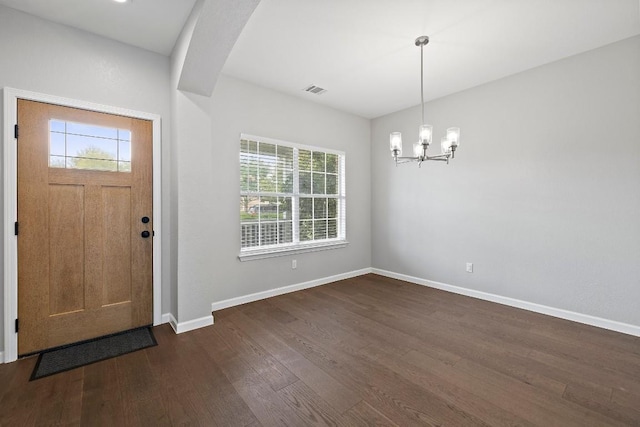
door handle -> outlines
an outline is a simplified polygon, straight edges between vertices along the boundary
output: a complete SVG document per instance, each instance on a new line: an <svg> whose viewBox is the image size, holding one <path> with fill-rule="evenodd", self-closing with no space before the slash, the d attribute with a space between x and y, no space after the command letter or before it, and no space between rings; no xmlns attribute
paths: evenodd
<svg viewBox="0 0 640 427"><path fill-rule="evenodd" d="M146 231L142 231L141 236L143 238L147 238L151 236L149 235L151 235L149 231L145 230Z"/></svg>
<svg viewBox="0 0 640 427"><path fill-rule="evenodd" d="M150 219L148 218L150 217L144 216L141 218L141 222L147 224L145 223L149 223Z"/></svg>

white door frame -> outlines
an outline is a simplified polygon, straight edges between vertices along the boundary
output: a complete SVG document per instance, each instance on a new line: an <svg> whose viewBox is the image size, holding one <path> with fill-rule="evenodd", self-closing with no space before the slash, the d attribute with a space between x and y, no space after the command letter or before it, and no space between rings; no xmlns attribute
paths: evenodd
<svg viewBox="0 0 640 427"><path fill-rule="evenodd" d="M153 251L153 325L161 324L161 186L161 119L159 115L66 98L5 87L3 91L4 99L4 153L3 157L4 181L4 330L4 363L17 360L17 348L18 338L15 332L15 321L18 317L17 248L17 238L12 231L17 220L17 144L14 134L14 127L17 122L17 100L22 99L130 117L152 121L153 125L153 222L154 226Z"/></svg>

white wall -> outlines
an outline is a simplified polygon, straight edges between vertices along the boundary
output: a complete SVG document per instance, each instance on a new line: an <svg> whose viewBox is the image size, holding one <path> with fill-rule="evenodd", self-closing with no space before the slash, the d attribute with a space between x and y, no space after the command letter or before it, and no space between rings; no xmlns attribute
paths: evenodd
<svg viewBox="0 0 640 427"><path fill-rule="evenodd" d="M167 57L47 21L4 7L0 5L0 88L9 87L65 97L158 114L162 117L163 149L163 230L168 230L163 237L163 312L169 310L169 281L170 237L169 186L170 111L169 82L169 61ZM4 343L2 322L4 309L3 292L0 292L0 348ZM6 233L13 230L2 230Z"/></svg>
<svg viewBox="0 0 640 427"><path fill-rule="evenodd" d="M179 218L178 159L179 149L177 141L187 140L189 136L184 133L188 129L182 124L188 121L189 113L182 105L181 101L184 96L182 92L177 90L185 61L194 30L200 16L203 0L197 0L174 46L170 60L170 85L169 89L171 100L171 140L174 142L171 147L170 159L171 169L170 177L172 198L170 202L172 235L176 237L171 241L171 261L170 312L176 322L179 317L178 308L178 242Z"/></svg>
<svg viewBox="0 0 640 427"><path fill-rule="evenodd" d="M180 323L208 315L211 309L211 303L365 268L371 267L370 218L370 122L365 119L282 94L225 76L220 76L211 98L178 93L180 126L183 130L178 146L179 219L178 280L178 310ZM239 204L239 137L241 132L305 144L346 151L347 238L350 243L346 248L253 261L241 262L237 258L240 249ZM298 262L297 270L291 270L291 260L294 256Z"/></svg>
<svg viewBox="0 0 640 427"><path fill-rule="evenodd" d="M211 323L211 300L216 280L210 248L220 242L215 237L214 217L216 219L215 202L209 191L214 185L212 169L215 165L213 157L213 145L210 116L207 110L208 98L179 91L176 91L175 106L178 136L176 143L176 179L178 199L177 213L179 236L177 243L177 276L176 303L177 311L174 315L179 324L198 320L200 326ZM222 227L233 227L232 223L224 222ZM233 177L227 176L224 180L229 183Z"/></svg>
<svg viewBox="0 0 640 427"><path fill-rule="evenodd" d="M413 142L421 116L418 107L372 120L372 219L373 264L376 268L640 326L640 119L640 36L622 41L428 103L426 107L427 121L433 125L438 140L448 126L461 126L461 146L455 160L449 166L431 162L418 169L415 165L394 167L388 150L388 134L394 130L402 131L405 142ZM465 262L474 262L474 273L465 273Z"/></svg>

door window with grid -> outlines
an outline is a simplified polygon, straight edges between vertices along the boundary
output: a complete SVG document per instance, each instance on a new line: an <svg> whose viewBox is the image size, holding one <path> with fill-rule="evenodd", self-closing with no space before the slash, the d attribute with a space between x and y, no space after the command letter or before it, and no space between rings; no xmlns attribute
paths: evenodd
<svg viewBox="0 0 640 427"><path fill-rule="evenodd" d="M288 252L314 247L323 247L345 244L345 228L344 153L265 138L241 135L240 146L240 197L241 259L243 255Z"/></svg>

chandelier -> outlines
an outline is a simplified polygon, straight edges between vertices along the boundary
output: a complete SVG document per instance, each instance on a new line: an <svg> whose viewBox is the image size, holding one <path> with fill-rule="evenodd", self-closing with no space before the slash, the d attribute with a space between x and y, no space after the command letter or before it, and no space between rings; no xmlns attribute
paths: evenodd
<svg viewBox="0 0 640 427"><path fill-rule="evenodd" d="M415 45L420 47L421 96L422 118L422 123L419 128L419 141L413 144L413 157L402 157L402 139L401 132L390 132L390 149L396 165L400 163L417 162L420 166L423 161L433 160L434 161L444 161L448 163L450 158L454 158L456 149L459 147L460 137L460 128L452 127L447 129L446 134L441 140L441 154L427 156L427 149L432 141L432 135L433 127L425 123L424 104L423 47L429 43L429 36L420 36L415 41Z"/></svg>

